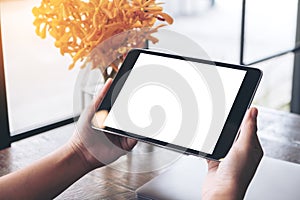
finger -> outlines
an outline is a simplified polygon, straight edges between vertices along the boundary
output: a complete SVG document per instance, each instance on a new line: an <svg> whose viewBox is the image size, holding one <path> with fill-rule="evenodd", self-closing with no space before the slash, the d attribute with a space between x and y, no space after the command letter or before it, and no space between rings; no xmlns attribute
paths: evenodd
<svg viewBox="0 0 300 200"><path fill-rule="evenodd" d="M101 102L106 94L112 83L112 79L110 77L106 82L104 86L103 87L100 92L95 99L95 104L94 102L95 107L98 107Z"/></svg>
<svg viewBox="0 0 300 200"><path fill-rule="evenodd" d="M253 144L258 142L258 138L256 133L257 131L257 120L258 110L255 108L250 108L247 112L243 121L241 128L241 132L237 142L238 143L242 145Z"/></svg>
<svg viewBox="0 0 300 200"><path fill-rule="evenodd" d="M86 119L87 121L91 121L100 103L104 97L108 90L112 82L112 80L113 79L109 78L104 85L100 92L90 105L86 110L85 113L86 111Z"/></svg>
<svg viewBox="0 0 300 200"><path fill-rule="evenodd" d="M126 141L127 145L127 149L125 150L129 150L128 151L133 149L133 147L137 144L137 140L129 138L127 138Z"/></svg>
<svg viewBox="0 0 300 200"><path fill-rule="evenodd" d="M218 166L219 166L220 162L211 160L207 160L208 167L208 171L211 172L217 170Z"/></svg>
<svg viewBox="0 0 300 200"><path fill-rule="evenodd" d="M103 125L106 118L108 114L108 111L106 110L101 110L96 112L95 113L93 119L93 125L99 128L104 128Z"/></svg>

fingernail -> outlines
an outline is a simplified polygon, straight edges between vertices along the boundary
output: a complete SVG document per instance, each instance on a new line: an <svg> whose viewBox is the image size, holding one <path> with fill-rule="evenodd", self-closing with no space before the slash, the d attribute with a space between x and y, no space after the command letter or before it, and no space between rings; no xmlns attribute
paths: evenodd
<svg viewBox="0 0 300 200"><path fill-rule="evenodd" d="M251 118L256 119L258 114L258 110L256 109L252 109L251 112Z"/></svg>

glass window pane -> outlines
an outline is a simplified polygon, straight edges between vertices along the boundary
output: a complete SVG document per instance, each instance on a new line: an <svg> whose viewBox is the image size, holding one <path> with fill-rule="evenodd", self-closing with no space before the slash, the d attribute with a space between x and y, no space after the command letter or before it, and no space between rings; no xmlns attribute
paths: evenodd
<svg viewBox="0 0 300 200"><path fill-rule="evenodd" d="M298 0L281 1L267 0L247 0L246 9L245 44L245 55L244 59L245 63L249 63L268 56L293 48L295 44L296 27Z"/></svg>
<svg viewBox="0 0 300 200"><path fill-rule="evenodd" d="M72 62L69 56L61 56L58 49L54 46L54 41L50 36L43 40L35 34L35 28L33 24L34 17L32 13L32 8L39 5L42 0L0 0L2 36L3 44L5 72L6 78L10 127L13 132L32 126L64 118L73 114L73 93L76 78L79 68L68 70L68 66ZM181 0L166 0L164 5L165 11L174 18L174 24L166 28L176 31L189 37L198 43L208 54L212 60L234 63L239 63L240 43L240 38L242 2L238 0L224 0L220 1L208 0L185 0L183 4ZM286 2L282 1L276 2L269 0L260 1L256 0L247 0L245 61L249 62L294 46L297 1L293 0ZM261 105L277 107L276 102L260 97L274 92L274 87L265 80L256 101ZM279 70L286 70L286 86L283 90L287 99L291 88L289 78L291 78L292 58L280 63L287 67L276 67L278 74L283 73ZM272 70L275 66L262 63L258 67L264 69L265 75L277 77Z"/></svg>
<svg viewBox="0 0 300 200"><path fill-rule="evenodd" d="M170 1L166 0L164 5L166 12L170 14L174 19L174 24L168 26L168 28L189 37L195 41L207 52L209 57L213 60L234 63L239 63L239 58L240 38L241 10L242 2L238 0L223 0L219 1L207 0L184 0L184 4L182 0L172 0ZM211 4L215 2L215 4Z"/></svg>
<svg viewBox="0 0 300 200"><path fill-rule="evenodd" d="M50 36L43 40L35 34L35 28L33 24L34 18L32 11L32 7L40 5L41 0L26 0L22 1L16 0L1 1L1 21L5 71L6 79L8 102L10 129L13 132L43 123L48 123L54 120L58 120L72 115L73 109L73 92L78 69L68 70L71 59L68 55L64 56L60 55L59 50L54 45L54 41Z"/></svg>
<svg viewBox="0 0 300 200"><path fill-rule="evenodd" d="M266 107L287 111L290 111L290 106L292 86L292 78L294 62L294 54L291 53L284 56L278 57L252 66L261 69L264 73L261 83L259 87L256 95L254 99L254 104Z"/></svg>

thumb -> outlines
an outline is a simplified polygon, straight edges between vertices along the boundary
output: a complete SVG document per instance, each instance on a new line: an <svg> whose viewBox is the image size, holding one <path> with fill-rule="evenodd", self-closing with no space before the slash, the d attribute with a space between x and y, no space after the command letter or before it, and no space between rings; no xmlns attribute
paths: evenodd
<svg viewBox="0 0 300 200"><path fill-rule="evenodd" d="M248 144L253 145L253 143L255 143L259 142L258 139L256 132L257 132L257 120L258 110L255 108L250 108L247 112L244 119L242 124L241 131L240 135L237 141L237 143L241 144L242 145L246 145Z"/></svg>
<svg viewBox="0 0 300 200"><path fill-rule="evenodd" d="M93 102L95 106L96 110L97 109L103 99L108 91L112 83L112 79L110 77L105 83L103 87L99 93L94 99L94 102Z"/></svg>
<svg viewBox="0 0 300 200"><path fill-rule="evenodd" d="M98 95L94 98L92 102L84 112L84 116L85 115L87 120L90 121L91 121L100 104L108 91L112 83L112 79L110 77L106 82L101 90Z"/></svg>

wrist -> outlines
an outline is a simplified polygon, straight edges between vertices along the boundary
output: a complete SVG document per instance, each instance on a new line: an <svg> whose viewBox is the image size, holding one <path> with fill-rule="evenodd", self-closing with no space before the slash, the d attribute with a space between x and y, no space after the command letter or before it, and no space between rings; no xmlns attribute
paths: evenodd
<svg viewBox="0 0 300 200"><path fill-rule="evenodd" d="M219 199L226 200L241 200L243 199L243 195L229 194L228 193L216 192L217 193L213 193L208 195L204 195L203 198L205 200L215 200Z"/></svg>
<svg viewBox="0 0 300 200"><path fill-rule="evenodd" d="M245 191L241 189L239 185L233 186L227 185L227 187L225 188L216 188L203 194L203 199L208 200L222 199L223 200L242 200L244 197Z"/></svg>
<svg viewBox="0 0 300 200"><path fill-rule="evenodd" d="M98 162L90 153L86 147L82 143L78 138L73 136L69 142L68 141L68 145L76 155L79 159L79 161L83 166L87 172L91 171L99 167L100 167L104 166Z"/></svg>

